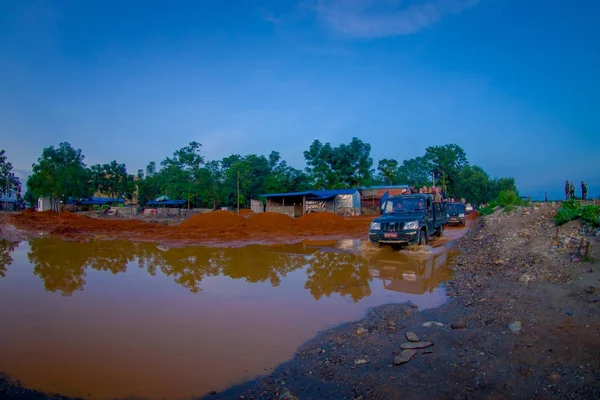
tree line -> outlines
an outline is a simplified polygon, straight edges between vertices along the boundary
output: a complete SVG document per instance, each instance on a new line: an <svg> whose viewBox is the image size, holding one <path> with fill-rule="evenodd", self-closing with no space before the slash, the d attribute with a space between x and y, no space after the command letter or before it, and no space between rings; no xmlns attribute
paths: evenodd
<svg viewBox="0 0 600 400"><path fill-rule="evenodd" d="M252 154L244 155L234 154L219 160L208 160L201 151L202 145L194 141L179 149L159 163L153 161L135 174L129 174L125 164L114 160L106 164L86 165L82 151L65 142L46 148L32 168L32 173L27 181L26 200L33 204L38 198L47 196L59 199L90 197L95 193L101 193L110 197L130 199L136 196L141 206L161 195L186 201L189 207L202 207L215 208L223 206L248 206L251 199L258 199L261 194L321 189L355 188L365 186L406 184L417 187L435 185L443 187L449 196L463 197L476 204L488 202L504 190L516 190L515 180L511 178L492 179L480 166L470 165L465 150L455 144L427 147L423 155L408 160L382 159L374 169L370 144L354 137L350 142L335 146L315 140L303 154L307 166L303 171L288 165L275 150L267 155Z"/></svg>

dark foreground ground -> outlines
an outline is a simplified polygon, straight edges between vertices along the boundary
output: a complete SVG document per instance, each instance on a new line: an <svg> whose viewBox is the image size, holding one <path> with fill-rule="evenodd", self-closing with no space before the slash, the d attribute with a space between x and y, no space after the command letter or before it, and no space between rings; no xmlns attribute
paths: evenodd
<svg viewBox="0 0 600 400"><path fill-rule="evenodd" d="M596 289L600 276L600 245L597 237L581 236L579 222L570 223L556 231L552 221L555 206L547 205L518 209L510 215L501 212L479 220L468 235L456 243L463 253L453 261L454 279L446 285L452 300L440 308L420 312L409 305L388 305L371 310L363 320L347 324L322 333L301 347L293 359L281 365L271 374L221 392L205 395L206 399L560 399L600 399L600 308ZM419 350L406 364L394 365L394 359L401 351L408 331L414 333L423 341L433 342L431 346ZM32 392L0 377L0 399L48 399L46 395ZM572 255L581 253L582 240L590 243L588 258L571 262Z"/></svg>

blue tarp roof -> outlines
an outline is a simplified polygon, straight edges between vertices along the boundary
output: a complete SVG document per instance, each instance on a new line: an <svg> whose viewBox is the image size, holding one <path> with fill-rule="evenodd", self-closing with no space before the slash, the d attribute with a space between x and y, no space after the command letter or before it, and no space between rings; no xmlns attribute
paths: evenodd
<svg viewBox="0 0 600 400"><path fill-rule="evenodd" d="M69 199L66 204L81 205L103 205L113 203L125 203L123 198L116 199L112 198L107 198L89 197L91 198Z"/></svg>
<svg viewBox="0 0 600 400"><path fill-rule="evenodd" d="M280 193L274 194L262 194L261 197L294 197L305 196L309 199L328 199L340 195L355 194L357 191L357 189L338 189L336 190L318 190L299 192Z"/></svg>
<svg viewBox="0 0 600 400"><path fill-rule="evenodd" d="M147 206L154 205L166 205L164 206L173 205L182 205L186 204L187 200L171 200L159 201L153 200L146 203Z"/></svg>

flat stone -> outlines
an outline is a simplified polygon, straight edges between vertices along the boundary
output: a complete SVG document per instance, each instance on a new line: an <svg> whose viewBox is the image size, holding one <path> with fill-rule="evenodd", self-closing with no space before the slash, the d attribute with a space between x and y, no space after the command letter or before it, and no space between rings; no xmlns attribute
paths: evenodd
<svg viewBox="0 0 600 400"><path fill-rule="evenodd" d="M364 334L368 332L364 327L360 327L356 330L355 334L359 336Z"/></svg>
<svg viewBox="0 0 600 400"><path fill-rule="evenodd" d="M405 363L409 361L417 352L416 350L403 350L399 355L395 356L394 360L394 364L396 365L400 365Z"/></svg>
<svg viewBox="0 0 600 400"><path fill-rule="evenodd" d="M360 365L368 363L368 360L364 359L357 359L355 362L356 365Z"/></svg>
<svg viewBox="0 0 600 400"><path fill-rule="evenodd" d="M422 326L427 327L436 326L443 327L444 325L445 324L435 321L429 321L424 323L423 322Z"/></svg>
<svg viewBox="0 0 600 400"><path fill-rule="evenodd" d="M520 321L515 321L508 325L509 329L512 333L520 333L522 328L522 325Z"/></svg>
<svg viewBox="0 0 600 400"><path fill-rule="evenodd" d="M419 338L415 333L411 332L407 332L406 335L407 340L409 340L411 342L419 342L420 339Z"/></svg>
<svg viewBox="0 0 600 400"><path fill-rule="evenodd" d="M466 328L466 323L463 321L458 321L454 323L451 326L452 329L461 329Z"/></svg>
<svg viewBox="0 0 600 400"><path fill-rule="evenodd" d="M430 347L433 343L429 341L424 341L422 342L413 342L403 343L401 346L402 349L418 349Z"/></svg>

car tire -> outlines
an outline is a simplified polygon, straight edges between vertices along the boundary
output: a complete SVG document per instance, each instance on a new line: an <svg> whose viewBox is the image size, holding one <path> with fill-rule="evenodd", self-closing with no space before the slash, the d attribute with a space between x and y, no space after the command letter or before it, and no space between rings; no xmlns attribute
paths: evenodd
<svg viewBox="0 0 600 400"><path fill-rule="evenodd" d="M419 233L417 245L419 246L423 246L427 244L427 242L425 230L420 230Z"/></svg>
<svg viewBox="0 0 600 400"><path fill-rule="evenodd" d="M436 229L435 233L436 237L443 237L444 231L444 226L442 225Z"/></svg>

